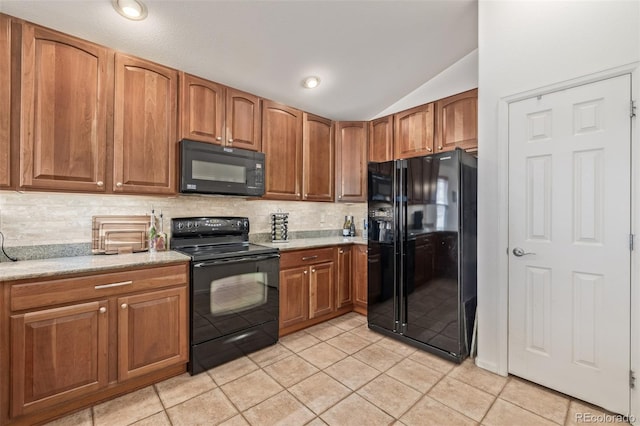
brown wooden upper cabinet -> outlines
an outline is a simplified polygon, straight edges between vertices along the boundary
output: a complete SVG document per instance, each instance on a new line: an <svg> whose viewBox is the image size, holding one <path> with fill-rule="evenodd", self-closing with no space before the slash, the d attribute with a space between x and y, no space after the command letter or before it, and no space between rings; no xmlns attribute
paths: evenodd
<svg viewBox="0 0 640 426"><path fill-rule="evenodd" d="M8 188L12 186L11 171L11 143L10 139L11 135L10 131L11 119L11 67L12 63L11 59L11 20L8 16L0 14L0 188Z"/></svg>
<svg viewBox="0 0 640 426"><path fill-rule="evenodd" d="M369 138L368 161L377 162L382 162L394 160L393 141L393 115L388 116L379 118L369 122Z"/></svg>
<svg viewBox="0 0 640 426"><path fill-rule="evenodd" d="M426 155L433 153L434 129L434 103L429 103L394 114L394 129L395 159L401 159Z"/></svg>
<svg viewBox="0 0 640 426"><path fill-rule="evenodd" d="M337 200L345 202L366 202L367 152L368 130L368 122L356 121L358 122L337 122L336 127L336 184Z"/></svg>
<svg viewBox="0 0 640 426"><path fill-rule="evenodd" d="M440 152L453 150L458 147L470 151L477 151L477 89L473 89L456 95L436 101L436 139L437 143L436 148L436 152Z"/></svg>
<svg viewBox="0 0 640 426"><path fill-rule="evenodd" d="M114 192L135 193L168 194L175 193L176 183L177 105L178 71L145 60L122 54L116 52L115 59L114 149L114 167L113 188Z"/></svg>
<svg viewBox="0 0 640 426"><path fill-rule="evenodd" d="M303 197L301 191L302 173L302 128L303 116L302 111L272 101L264 100L262 108L262 148L265 155L265 163L266 173L264 198L287 200L299 200Z"/></svg>
<svg viewBox="0 0 640 426"><path fill-rule="evenodd" d="M256 151L260 151L261 147L260 130L261 130L260 103L259 97L243 92L185 73L181 73L180 110L180 131L181 139L185 138L200 141Z"/></svg>
<svg viewBox="0 0 640 426"><path fill-rule="evenodd" d="M333 124L331 120L303 112L303 194L302 199L313 201L334 201L334 184L335 166L334 159L335 153L333 131Z"/></svg>
<svg viewBox="0 0 640 426"><path fill-rule="evenodd" d="M66 35L26 23L16 26L16 32L21 32L22 43L15 55L20 58L21 75L20 82L20 118L19 122L20 158L19 185L24 188L35 189L50 189L92 192L105 192L107 132L107 92L109 85L108 74L114 57L106 48Z"/></svg>

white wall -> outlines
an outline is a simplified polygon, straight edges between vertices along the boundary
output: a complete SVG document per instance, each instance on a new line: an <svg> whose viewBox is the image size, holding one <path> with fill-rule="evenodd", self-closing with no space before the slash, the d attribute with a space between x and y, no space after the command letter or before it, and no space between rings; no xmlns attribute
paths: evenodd
<svg viewBox="0 0 640 426"><path fill-rule="evenodd" d="M479 0L479 138L478 295L479 331L477 364L503 374L507 373L506 274L506 235L502 231L507 220L499 206L506 198L506 171L503 166L507 147L503 134L507 124L498 111L506 106L502 99L516 94L640 61L640 1L501 1ZM636 88L640 82L634 80L633 84ZM636 135L634 143L640 142Z"/></svg>
<svg viewBox="0 0 640 426"><path fill-rule="evenodd" d="M430 80L409 94L387 108L372 118L373 119L401 111L478 87L478 48L471 52Z"/></svg>

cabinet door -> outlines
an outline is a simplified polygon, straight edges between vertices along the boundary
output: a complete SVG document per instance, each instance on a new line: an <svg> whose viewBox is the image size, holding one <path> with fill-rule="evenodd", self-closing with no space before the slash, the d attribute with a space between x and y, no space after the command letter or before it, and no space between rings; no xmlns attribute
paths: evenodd
<svg viewBox="0 0 640 426"><path fill-rule="evenodd" d="M333 261L325 263L314 265L310 267L309 293L309 319L332 313L335 309L335 265Z"/></svg>
<svg viewBox="0 0 640 426"><path fill-rule="evenodd" d="M140 59L117 53L115 69L114 142L114 192L165 194L175 193L176 170L177 118L177 71Z"/></svg>
<svg viewBox="0 0 640 426"><path fill-rule="evenodd" d="M313 201L334 201L334 173L335 169L334 162L334 152L333 125L331 120L304 113L303 120L303 199Z"/></svg>
<svg viewBox="0 0 640 426"><path fill-rule="evenodd" d="M260 98L254 95L229 88L227 88L226 99L226 131L227 145L239 148L255 151L260 151L262 147L261 140L261 127Z"/></svg>
<svg viewBox="0 0 640 426"><path fill-rule="evenodd" d="M309 267L296 267L298 268L285 269L280 271L280 275L279 290L280 294L279 317L279 328L282 329L309 319L309 276Z"/></svg>
<svg viewBox="0 0 640 426"><path fill-rule="evenodd" d="M352 285L353 281L352 266L352 260L353 252L352 247L340 247L338 250L338 270L337 293L337 297L336 308L339 309L343 307L351 305L353 302L353 292Z"/></svg>
<svg viewBox="0 0 640 426"><path fill-rule="evenodd" d="M453 150L457 147L470 151L477 151L477 89L472 90L437 101L436 109L437 141L437 152L440 152Z"/></svg>
<svg viewBox="0 0 640 426"><path fill-rule="evenodd" d="M262 113L262 147L265 154L266 170L265 193L264 198L287 200L301 200L302 162L302 112L293 108L270 101L264 101Z"/></svg>
<svg viewBox="0 0 640 426"><path fill-rule="evenodd" d="M188 358L188 299L186 286L164 290L144 293L118 298L117 304L118 314L118 380L122 381L156 371L174 365L185 363Z"/></svg>
<svg viewBox="0 0 640 426"><path fill-rule="evenodd" d="M11 105L11 23L10 17L0 14L0 188L7 188L11 186L11 145L10 141Z"/></svg>
<svg viewBox="0 0 640 426"><path fill-rule="evenodd" d="M369 123L369 138L368 161L375 162L384 162L393 160L393 115L391 115L374 120Z"/></svg>
<svg viewBox="0 0 640 426"><path fill-rule="evenodd" d="M105 191L107 99L108 67L113 55L105 48L65 35L28 24L22 24L22 46L20 116L20 186L26 188L101 192Z"/></svg>
<svg viewBox="0 0 640 426"><path fill-rule="evenodd" d="M434 104L430 103L401 112L394 115L394 132L395 158L400 159L426 155L433 152L434 130Z"/></svg>
<svg viewBox="0 0 640 426"><path fill-rule="evenodd" d="M367 302L367 279L368 251L366 245L356 245L355 248L353 275L354 297L354 304L361 308L358 312L366 314Z"/></svg>
<svg viewBox="0 0 640 426"><path fill-rule="evenodd" d="M180 111L180 127L181 139L185 138L205 142L217 144L223 144L225 136L224 131L224 104L225 86L181 72Z"/></svg>
<svg viewBox="0 0 640 426"><path fill-rule="evenodd" d="M362 202L366 201L367 152L367 146L368 122L338 122L336 125L336 179L337 195L338 201L351 202Z"/></svg>
<svg viewBox="0 0 640 426"><path fill-rule="evenodd" d="M106 300L37 311L11 317L11 417L40 410L64 401L68 401L104 387L108 385L108 317Z"/></svg>

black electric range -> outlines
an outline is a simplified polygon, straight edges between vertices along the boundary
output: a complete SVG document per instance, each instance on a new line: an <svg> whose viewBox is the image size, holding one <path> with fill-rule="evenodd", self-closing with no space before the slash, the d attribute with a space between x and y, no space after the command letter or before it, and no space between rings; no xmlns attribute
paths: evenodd
<svg viewBox="0 0 640 426"><path fill-rule="evenodd" d="M248 243L249 219L244 217L191 217L172 219L172 248L191 257L190 307L190 342L191 346L189 368L190 374L196 374L277 342L278 338L279 294L279 249Z"/></svg>

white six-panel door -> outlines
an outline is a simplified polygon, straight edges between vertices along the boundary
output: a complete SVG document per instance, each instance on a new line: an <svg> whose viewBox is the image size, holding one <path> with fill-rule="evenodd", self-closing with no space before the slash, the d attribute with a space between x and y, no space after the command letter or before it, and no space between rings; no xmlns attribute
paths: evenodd
<svg viewBox="0 0 640 426"><path fill-rule="evenodd" d="M631 82L629 74L509 104L509 372L513 374L622 414L629 413L630 323L630 116Z"/></svg>

